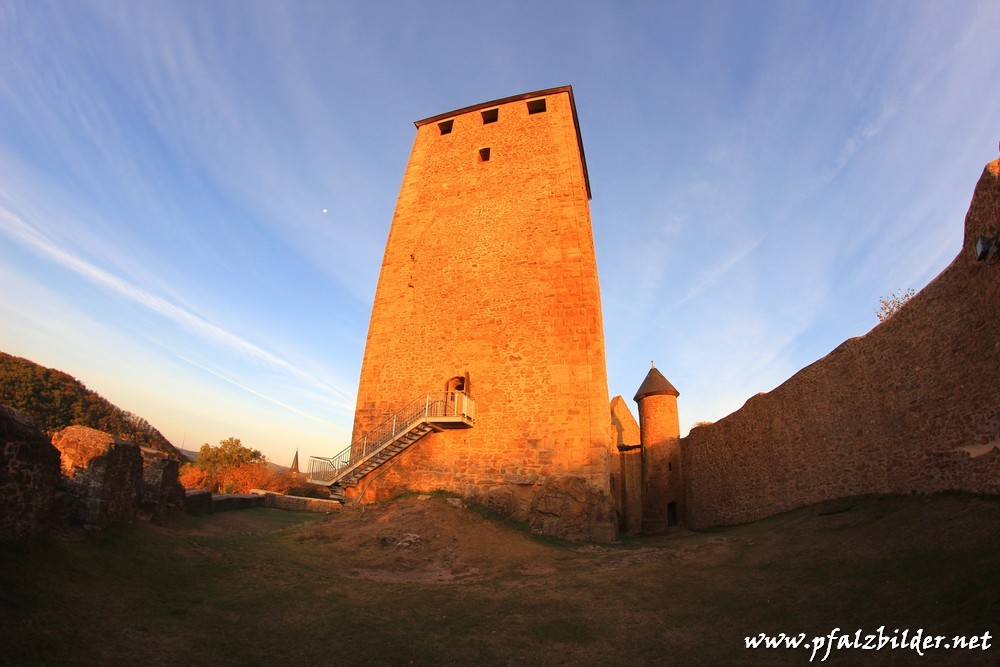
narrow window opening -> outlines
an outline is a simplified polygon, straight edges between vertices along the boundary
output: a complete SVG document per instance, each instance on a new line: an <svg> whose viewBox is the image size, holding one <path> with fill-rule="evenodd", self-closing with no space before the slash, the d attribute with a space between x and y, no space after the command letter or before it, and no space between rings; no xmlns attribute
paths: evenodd
<svg viewBox="0 0 1000 667"><path fill-rule="evenodd" d="M672 471L672 463L668 462L668 471Z"/></svg>
<svg viewBox="0 0 1000 667"><path fill-rule="evenodd" d="M485 162L490 160L490 147L487 147L479 149L479 157L481 162Z"/></svg>
<svg viewBox="0 0 1000 667"><path fill-rule="evenodd" d="M527 101L527 107L529 115L546 112L546 100L543 98Z"/></svg>
<svg viewBox="0 0 1000 667"><path fill-rule="evenodd" d="M443 121L438 123L439 130L441 135L449 134L452 132L454 119Z"/></svg>
<svg viewBox="0 0 1000 667"><path fill-rule="evenodd" d="M497 108L486 110L481 112L483 125L487 124L494 123L498 121L498 115L499 109Z"/></svg>

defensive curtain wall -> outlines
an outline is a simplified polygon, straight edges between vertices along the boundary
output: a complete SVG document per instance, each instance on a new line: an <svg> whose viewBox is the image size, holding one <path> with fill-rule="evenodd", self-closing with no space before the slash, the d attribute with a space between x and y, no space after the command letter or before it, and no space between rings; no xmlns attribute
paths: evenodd
<svg viewBox="0 0 1000 667"><path fill-rule="evenodd" d="M966 219L962 250L945 270L895 314L863 337L851 339L771 392L750 398L743 408L712 425L694 428L681 444L686 491L686 523L693 528L747 522L824 499L871 493L927 493L951 490L1000 494L1000 256L978 260L976 245L980 237L995 237L1000 230L1000 160L989 163L978 184Z"/></svg>
<svg viewBox="0 0 1000 667"><path fill-rule="evenodd" d="M589 183L571 87L561 87L489 102L420 120L393 217L373 307L360 379L353 442L411 401L431 392L463 391L475 398L474 426L432 433L346 489L347 496L370 501L408 491L450 490L531 522L535 530L568 537L605 540L616 538L617 526L609 485L611 430L601 307L589 207Z"/></svg>

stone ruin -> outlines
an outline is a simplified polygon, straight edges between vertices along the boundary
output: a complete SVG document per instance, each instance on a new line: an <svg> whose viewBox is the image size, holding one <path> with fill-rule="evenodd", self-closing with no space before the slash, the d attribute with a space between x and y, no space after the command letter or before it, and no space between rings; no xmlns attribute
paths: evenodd
<svg viewBox="0 0 1000 667"><path fill-rule="evenodd" d="M63 483L72 499L70 517L73 522L100 529L132 520L140 501L140 488L143 477L143 460L139 445L84 426L70 426L53 436L53 445L61 452Z"/></svg>
<svg viewBox="0 0 1000 667"><path fill-rule="evenodd" d="M142 481L139 489L141 506L143 510L157 514L171 508L178 508L183 507L185 500L185 492L179 481L179 474L180 462L165 453L155 449L142 447L140 451L143 463Z"/></svg>
<svg viewBox="0 0 1000 667"><path fill-rule="evenodd" d="M4 501L0 506L0 540L19 540L39 536L54 525L65 521L99 530L133 520L139 513L158 514L170 508L183 508L184 492L178 480L179 462L162 452L144 448L106 433L82 426L71 426L55 434L51 440L39 430L27 415L8 407L0 406L0 436L2 443L0 462L0 492Z"/></svg>
<svg viewBox="0 0 1000 667"><path fill-rule="evenodd" d="M41 534L49 527L60 478L59 472L60 458L59 452L36 427L31 419L23 413L5 406L0 406L0 510L0 540L17 540L35 537Z"/></svg>

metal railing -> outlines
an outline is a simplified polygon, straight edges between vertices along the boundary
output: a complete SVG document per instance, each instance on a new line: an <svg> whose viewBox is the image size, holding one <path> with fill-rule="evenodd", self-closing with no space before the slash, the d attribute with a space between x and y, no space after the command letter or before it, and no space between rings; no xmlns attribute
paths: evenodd
<svg viewBox="0 0 1000 667"><path fill-rule="evenodd" d="M469 423L474 422L475 401L467 394L458 392L439 392L427 394L413 401L391 415L382 422L361 436L333 458L310 457L309 466L309 480L317 481L333 482L341 472L354 467L372 456L388 444L407 432L418 422L431 422L456 417Z"/></svg>

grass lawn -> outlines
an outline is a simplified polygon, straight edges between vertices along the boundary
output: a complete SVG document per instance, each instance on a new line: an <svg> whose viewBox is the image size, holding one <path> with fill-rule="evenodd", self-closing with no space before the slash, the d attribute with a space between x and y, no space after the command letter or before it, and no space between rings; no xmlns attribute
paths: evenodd
<svg viewBox="0 0 1000 667"><path fill-rule="evenodd" d="M90 537L52 538L29 545L0 545L0 665L105 665L710 664L808 664L810 649L747 649L743 638L761 633L819 636L839 627L844 634L924 630L925 635L966 636L1000 633L1000 498L958 496L860 497L802 509L748 525L630 540L609 547L536 540L517 526L447 502L444 497L410 498L328 516L257 508L199 517L176 515L151 524L138 523ZM911 650L834 650L826 664L1000 665L1000 647L987 650L928 650L922 658Z"/></svg>

